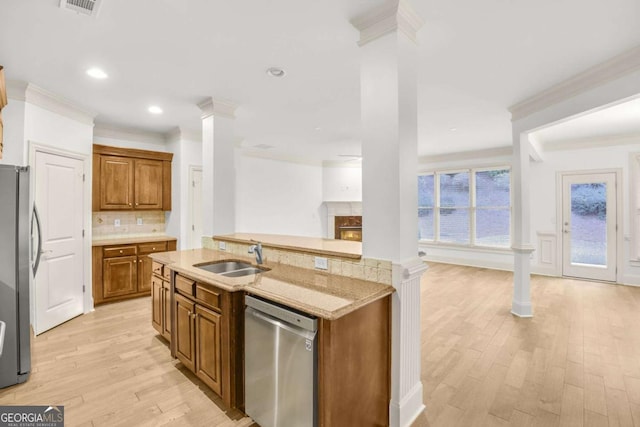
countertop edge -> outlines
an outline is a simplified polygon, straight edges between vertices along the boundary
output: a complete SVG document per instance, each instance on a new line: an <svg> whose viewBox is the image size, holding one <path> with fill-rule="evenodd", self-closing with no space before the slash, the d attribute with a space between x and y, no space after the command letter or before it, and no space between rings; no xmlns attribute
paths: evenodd
<svg viewBox="0 0 640 427"><path fill-rule="evenodd" d="M263 241L261 245L265 248L281 249L291 251L317 255L322 255L335 257L349 259L358 260L362 259L362 256L357 254L319 249L306 248L294 246L278 244ZM250 240L226 236L216 236L211 237L213 239L233 243L251 244L256 243Z"/></svg>
<svg viewBox="0 0 640 427"><path fill-rule="evenodd" d="M177 241L176 237L165 235L161 236L159 235L157 236L138 236L130 237L114 238L96 239L92 240L92 247L99 246L106 246L124 244L134 244L150 242L169 241Z"/></svg>

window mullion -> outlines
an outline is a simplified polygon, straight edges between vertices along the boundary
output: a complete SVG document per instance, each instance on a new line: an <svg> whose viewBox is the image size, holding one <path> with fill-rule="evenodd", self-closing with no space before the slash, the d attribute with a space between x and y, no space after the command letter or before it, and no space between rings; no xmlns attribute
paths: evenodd
<svg viewBox="0 0 640 427"><path fill-rule="evenodd" d="M469 241L471 246L475 245L476 237L476 209L475 211L476 203L475 178L475 170L471 169L469 172L469 194L470 198L469 203L470 203L469 210L469 217L470 225L469 223L470 236Z"/></svg>

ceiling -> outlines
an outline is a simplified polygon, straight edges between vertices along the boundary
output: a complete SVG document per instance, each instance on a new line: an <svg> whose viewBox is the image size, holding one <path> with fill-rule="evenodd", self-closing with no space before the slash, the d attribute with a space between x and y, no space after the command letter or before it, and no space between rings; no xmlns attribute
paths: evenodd
<svg viewBox="0 0 640 427"><path fill-rule="evenodd" d="M247 150L262 144L274 147L264 151L289 158L334 160L360 152L359 65L358 31L349 24L351 18L384 3L384 0L283 0L275 1L255 0L103 0L98 17L89 17L59 8L59 0L0 0L0 59L8 79L28 81L97 113L96 123L166 133L178 127L186 131L200 132L200 111L196 104L209 96L238 103L236 126L237 141ZM510 146L511 131L508 107L584 70L640 44L640 0L486 0L480 1L410 0L425 23L419 34L419 156ZM576 132L612 133L620 129L601 122L597 129L583 121ZM106 80L94 80L84 72L97 65L110 76ZM275 79L264 72L274 65L285 69L286 77ZM150 115L146 109L153 104L163 107L163 115ZM620 125L615 113L611 120Z"/></svg>

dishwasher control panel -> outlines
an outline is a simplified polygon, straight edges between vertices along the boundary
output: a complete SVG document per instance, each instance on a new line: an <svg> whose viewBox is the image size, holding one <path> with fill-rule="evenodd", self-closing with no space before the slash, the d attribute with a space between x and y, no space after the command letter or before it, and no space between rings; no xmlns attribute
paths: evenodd
<svg viewBox="0 0 640 427"><path fill-rule="evenodd" d="M254 296L246 295L245 300L246 305L256 309L275 318L304 329L308 331L315 332L317 329L317 320L315 317L301 313L290 308L284 307L276 303L265 300Z"/></svg>

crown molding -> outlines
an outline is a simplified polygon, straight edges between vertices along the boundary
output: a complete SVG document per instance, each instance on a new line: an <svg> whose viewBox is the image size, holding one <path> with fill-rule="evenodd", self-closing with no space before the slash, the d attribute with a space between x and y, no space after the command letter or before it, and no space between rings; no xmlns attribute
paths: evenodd
<svg viewBox="0 0 640 427"><path fill-rule="evenodd" d="M558 141L545 141L541 142L541 145L545 151L562 151L609 147L625 145L629 145L640 144L640 133L632 133L634 134L614 135L595 137L580 138Z"/></svg>
<svg viewBox="0 0 640 427"><path fill-rule="evenodd" d="M28 82L10 80L7 83L8 98L12 99L22 101L42 108L76 121L90 125L93 125L97 113L88 109L81 107L68 99Z"/></svg>
<svg viewBox="0 0 640 427"><path fill-rule="evenodd" d="M121 140L158 144L164 144L167 142L167 138L165 134L132 128L123 127L115 125L96 123L94 130L94 138L107 138Z"/></svg>
<svg viewBox="0 0 640 427"><path fill-rule="evenodd" d="M165 139L167 143L174 143L183 141L202 142L202 136L199 132L191 130L184 129L180 127L175 127L165 134Z"/></svg>
<svg viewBox="0 0 640 427"><path fill-rule="evenodd" d="M531 97L513 105L508 109L512 116L511 120L516 121L581 93L613 81L633 72L640 71L640 45L584 71Z"/></svg>
<svg viewBox="0 0 640 427"><path fill-rule="evenodd" d="M417 31L423 26L424 22L412 7L408 0L395 0L351 20L351 24L360 31L360 39L357 45L362 46L374 40L392 32L398 30L405 34L413 42L417 43Z"/></svg>
<svg viewBox="0 0 640 427"><path fill-rule="evenodd" d="M311 160L304 158L283 154L279 154L275 152L253 151L249 151L246 149L240 149L241 153L243 156L283 162L290 163L313 166L322 166L322 161L318 160Z"/></svg>
<svg viewBox="0 0 640 427"><path fill-rule="evenodd" d="M436 155L428 155L419 157L419 164L441 163L459 161L484 159L500 157L508 157L512 156L513 152L512 146L506 146L502 147L492 148L487 149L466 151Z"/></svg>
<svg viewBox="0 0 640 427"><path fill-rule="evenodd" d="M340 168L353 168L362 169L362 161L357 161L359 162L348 160L325 160L321 162L323 167Z"/></svg>
<svg viewBox="0 0 640 427"><path fill-rule="evenodd" d="M217 100L213 98L208 98L197 104L201 111L201 119L205 119L212 116L219 117L223 117L228 118L235 119L235 111L238 107L238 105L226 100Z"/></svg>

